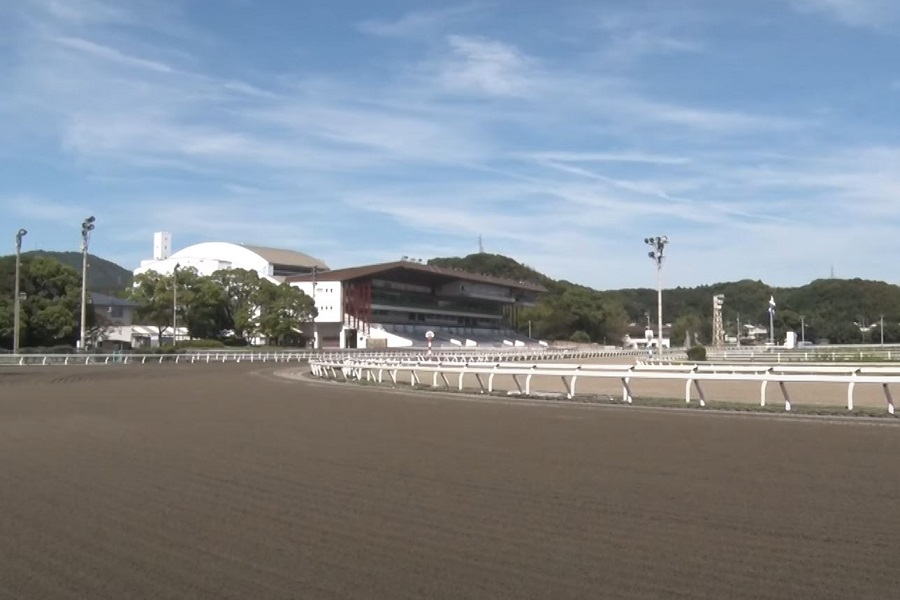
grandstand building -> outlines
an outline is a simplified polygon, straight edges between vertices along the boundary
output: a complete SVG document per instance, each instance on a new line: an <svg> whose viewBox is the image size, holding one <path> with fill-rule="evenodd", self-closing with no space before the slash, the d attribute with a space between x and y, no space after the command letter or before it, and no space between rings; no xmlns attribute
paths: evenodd
<svg viewBox="0 0 900 600"><path fill-rule="evenodd" d="M364 348L425 346L427 331L435 334L432 342L435 347L520 346L538 342L516 333L521 307L533 306L546 290L543 286L432 266L413 261L402 260L387 263L289 276L284 279L314 298L319 313L315 321L318 347Z"/></svg>

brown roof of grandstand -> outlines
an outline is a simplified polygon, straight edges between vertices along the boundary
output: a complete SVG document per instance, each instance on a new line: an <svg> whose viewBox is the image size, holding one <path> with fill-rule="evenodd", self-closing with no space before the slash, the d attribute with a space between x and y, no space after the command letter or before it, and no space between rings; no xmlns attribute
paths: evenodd
<svg viewBox="0 0 900 600"><path fill-rule="evenodd" d="M320 272L316 275L318 281L346 281L370 276L396 270L409 270L432 274L452 279L501 285L518 289L542 293L549 291L544 286L530 282L520 281L472 273L457 269L435 266L402 260L392 262ZM296 275L287 277L285 281L312 281L312 275Z"/></svg>
<svg viewBox="0 0 900 600"><path fill-rule="evenodd" d="M241 246L255 253L270 263L292 267L309 268L315 267L327 269L327 265L322 261L314 257L304 253L287 249L281 249L255 245L245 244L241 244Z"/></svg>

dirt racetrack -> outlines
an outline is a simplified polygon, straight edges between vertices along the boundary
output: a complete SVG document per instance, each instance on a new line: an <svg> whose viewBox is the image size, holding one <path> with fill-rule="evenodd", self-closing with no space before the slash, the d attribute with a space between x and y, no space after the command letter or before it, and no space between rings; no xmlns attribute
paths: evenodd
<svg viewBox="0 0 900 600"><path fill-rule="evenodd" d="M900 429L893 423L720 414L498 400L293 381L272 377L276 365L225 364L0 369L0 598L56 599L189 598L482 599L647 598L885 599L896 594L896 562L900 556L899 478Z"/></svg>

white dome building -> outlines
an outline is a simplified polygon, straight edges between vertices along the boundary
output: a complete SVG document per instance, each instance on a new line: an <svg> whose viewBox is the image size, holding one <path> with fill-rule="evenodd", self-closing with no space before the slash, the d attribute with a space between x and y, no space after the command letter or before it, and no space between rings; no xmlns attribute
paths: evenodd
<svg viewBox="0 0 900 600"><path fill-rule="evenodd" d="M156 232L154 236L154 252L153 259L142 261L140 266L132 272L136 276L151 270L163 274L171 274L177 265L181 268L194 267L200 275L207 276L218 270L236 268L256 271L260 276L276 283L282 282L285 277L312 273L314 268L321 272L330 269L323 261L297 251L223 242L207 242L191 245L170 255L171 235L167 232Z"/></svg>

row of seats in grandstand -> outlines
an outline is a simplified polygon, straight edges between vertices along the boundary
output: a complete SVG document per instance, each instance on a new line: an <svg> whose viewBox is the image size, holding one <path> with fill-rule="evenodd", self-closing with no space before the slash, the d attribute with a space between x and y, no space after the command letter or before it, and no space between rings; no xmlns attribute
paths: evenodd
<svg viewBox="0 0 900 600"><path fill-rule="evenodd" d="M440 347L457 347L461 344L466 345L467 341L476 343L478 347L498 347L508 346L508 341L514 344L517 342L528 345L537 345L538 341L508 330L481 328L446 327L403 324L384 324L384 329L391 333L411 340L417 345L424 343L426 331L434 332L433 345Z"/></svg>

